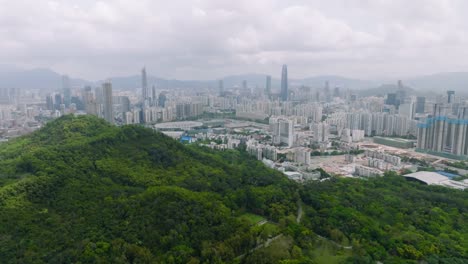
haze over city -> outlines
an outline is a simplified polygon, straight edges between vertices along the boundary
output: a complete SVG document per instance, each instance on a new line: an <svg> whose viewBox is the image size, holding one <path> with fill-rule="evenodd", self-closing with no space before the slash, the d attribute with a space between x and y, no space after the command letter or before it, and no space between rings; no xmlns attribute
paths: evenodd
<svg viewBox="0 0 468 264"><path fill-rule="evenodd" d="M110 77L134 74L135 70L145 65L156 75L164 78L191 79L214 79L233 74L259 73L277 76L277 69L286 62L292 71L291 78L301 78L319 75L341 75L354 78L391 80L443 72L455 72L468 71L467 49L468 39L468 24L465 14L468 9L468 3L462 0L370 1L271 1L267 0L249 1L226 1L214 0L192 1L64 1L1 1L0 18L0 59L4 65L0 68L50 68L60 73L91 80L100 80Z"/></svg>
<svg viewBox="0 0 468 264"><path fill-rule="evenodd" d="M468 1L454 0L281 0L196 0L188 1L72 0L0 1L0 263L50 263L287 264L416 263L423 264L468 263L468 29Z"/></svg>

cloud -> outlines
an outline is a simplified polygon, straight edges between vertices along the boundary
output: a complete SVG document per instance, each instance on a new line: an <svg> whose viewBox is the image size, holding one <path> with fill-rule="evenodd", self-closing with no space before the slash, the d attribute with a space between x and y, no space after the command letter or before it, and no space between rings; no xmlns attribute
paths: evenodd
<svg viewBox="0 0 468 264"><path fill-rule="evenodd" d="M293 0L289 1L267 0L248 1L206 0L139 1L121 0L82 1L0 0L0 60L11 65L30 67L50 67L61 72L93 79L99 79L114 75L136 73L144 64L152 74L185 79L216 78L223 75L250 72L261 72L278 75L281 64L286 63L290 66L291 76L300 77L321 74L337 74L365 78L408 76L439 71L467 71L468 67L466 46L468 42L468 22L464 15L468 2L461 0L355 0L345 1Z"/></svg>

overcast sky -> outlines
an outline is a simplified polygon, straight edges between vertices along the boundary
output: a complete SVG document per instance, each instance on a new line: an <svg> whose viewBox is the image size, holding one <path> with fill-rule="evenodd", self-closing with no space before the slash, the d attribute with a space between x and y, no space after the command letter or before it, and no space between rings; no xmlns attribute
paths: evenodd
<svg viewBox="0 0 468 264"><path fill-rule="evenodd" d="M72 76L93 79L138 73L142 66L146 65L149 74L165 77L185 79L214 79L225 75L247 73L267 73L279 77L282 63L288 64L290 77L303 77L324 74L334 74L366 79L387 78L398 78L438 72L459 71L468 71L468 1L460 0L293 0L118 0L111 1L71 0L55 1L29 0L0 0L0 63L22 67L46 67Z"/></svg>

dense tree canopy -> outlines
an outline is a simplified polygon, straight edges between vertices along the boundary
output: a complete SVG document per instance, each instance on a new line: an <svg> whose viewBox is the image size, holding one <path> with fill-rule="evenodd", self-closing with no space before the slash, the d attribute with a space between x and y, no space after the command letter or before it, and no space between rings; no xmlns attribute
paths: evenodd
<svg viewBox="0 0 468 264"><path fill-rule="evenodd" d="M65 116L47 124L42 130L0 145L0 258L3 263L346 263L374 263L381 260L390 263L425 261L432 263L464 263L468 257L468 197L466 192L421 185L394 175L365 180L331 178L301 186L289 180L279 172L269 169L242 151L216 151L196 146L185 146L159 133L137 126L114 127L93 116Z"/></svg>

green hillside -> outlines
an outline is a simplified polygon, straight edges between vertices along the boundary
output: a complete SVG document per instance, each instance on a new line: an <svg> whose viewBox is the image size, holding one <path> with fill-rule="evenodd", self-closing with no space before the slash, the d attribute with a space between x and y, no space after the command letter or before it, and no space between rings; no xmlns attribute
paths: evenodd
<svg viewBox="0 0 468 264"><path fill-rule="evenodd" d="M239 152L215 153L211 151L188 148L163 135L144 128L133 126L117 128L91 116L80 117L64 116L31 135L0 146L0 260L12 263L61 263L84 262L134 263L157 262L165 263L212 262L232 260L235 256L243 254L255 246L257 231L239 216L248 212L276 221L296 212L295 185L284 178L280 173L267 169L252 159L243 157Z"/></svg>
<svg viewBox="0 0 468 264"><path fill-rule="evenodd" d="M407 181L395 175L365 181L333 178L329 181L315 182L302 186L290 181L279 172L269 169L242 151L216 151L196 146L185 146L159 133L137 126L114 127L93 116L64 116L48 124L42 129L30 135L0 145L0 263L279 263L284 264L317 263L418 263L423 260L432 263L465 263L468 258L468 193L439 187L430 187Z"/></svg>

